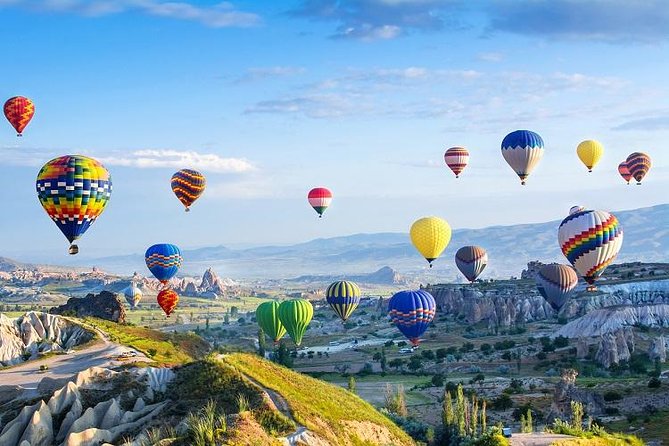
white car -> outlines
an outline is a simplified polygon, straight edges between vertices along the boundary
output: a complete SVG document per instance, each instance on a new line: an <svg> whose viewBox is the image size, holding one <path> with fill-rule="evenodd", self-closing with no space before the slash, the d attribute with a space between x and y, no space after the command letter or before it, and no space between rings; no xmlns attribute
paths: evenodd
<svg viewBox="0 0 669 446"><path fill-rule="evenodd" d="M413 350L410 348L403 348L399 350L399 353L403 354L412 353Z"/></svg>

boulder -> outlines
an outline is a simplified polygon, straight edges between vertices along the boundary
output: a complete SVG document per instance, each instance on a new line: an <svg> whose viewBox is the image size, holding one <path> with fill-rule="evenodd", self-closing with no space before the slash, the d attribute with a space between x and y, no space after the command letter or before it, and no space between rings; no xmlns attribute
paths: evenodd
<svg viewBox="0 0 669 446"><path fill-rule="evenodd" d="M78 317L96 317L120 323L124 323L126 319L126 314L125 307L118 294L107 291L103 291L97 295L89 294L83 298L71 298L63 305L51 309L49 313L58 314L74 314Z"/></svg>

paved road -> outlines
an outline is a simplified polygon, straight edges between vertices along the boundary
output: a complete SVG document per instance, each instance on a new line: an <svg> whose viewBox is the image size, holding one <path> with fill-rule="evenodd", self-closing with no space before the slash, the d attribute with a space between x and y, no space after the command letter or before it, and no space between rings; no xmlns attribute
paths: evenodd
<svg viewBox="0 0 669 446"><path fill-rule="evenodd" d="M36 389L42 378L47 377L56 379L67 378L90 367L101 367L117 365L122 362L113 359L121 353L132 349L109 341L103 332L87 325L83 325L88 329L95 330L100 337L93 344L69 354L51 356L45 359L34 360L0 371L0 385L8 385L21 386L27 389ZM152 361L137 351L138 356L129 360L135 361L139 360L146 361ZM47 365L50 369L44 373L38 372L40 365ZM80 322L74 322L82 325Z"/></svg>
<svg viewBox="0 0 669 446"><path fill-rule="evenodd" d="M548 446L556 441L574 439L572 436L555 434L541 433L514 433L512 437L509 439L511 446Z"/></svg>

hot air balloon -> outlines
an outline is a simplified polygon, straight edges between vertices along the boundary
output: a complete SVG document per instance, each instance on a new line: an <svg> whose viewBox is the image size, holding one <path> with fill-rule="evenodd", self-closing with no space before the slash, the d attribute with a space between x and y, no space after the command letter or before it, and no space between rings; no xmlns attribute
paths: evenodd
<svg viewBox="0 0 669 446"><path fill-rule="evenodd" d="M503 140L501 147L503 157L520 178L522 185L525 185L526 179L539 162L543 156L544 150L544 143L540 135L534 132L527 130L517 130L508 134Z"/></svg>
<svg viewBox="0 0 669 446"><path fill-rule="evenodd" d="M97 160L79 155L67 155L53 159L45 164L38 173L36 184L36 188L39 200L46 212L62 232L70 243L69 253L73 255L78 253L78 246L73 242L82 236L103 212L110 199L112 184L110 174Z"/></svg>
<svg viewBox="0 0 669 446"><path fill-rule="evenodd" d="M572 213L561 222L558 231L558 240L562 252L577 271L585 280L589 284L588 291L596 291L594 284L596 280L616 257L622 246L623 240L623 230L616 217L606 211L594 210L583 210Z"/></svg>
<svg viewBox="0 0 669 446"><path fill-rule="evenodd" d="M455 259L457 267L470 282L474 282L486 267L488 262L488 256L486 251L484 248L477 246L465 246L456 251Z"/></svg>
<svg viewBox="0 0 669 446"><path fill-rule="evenodd" d="M7 100L4 105L4 113L7 119L17 132L17 136L21 137L23 131L34 115L35 109L33 102L28 98L21 96L16 96Z"/></svg>
<svg viewBox="0 0 669 446"><path fill-rule="evenodd" d="M301 345L302 338L313 316L313 306L307 299L291 299L281 303L278 310L280 320L291 338L297 346Z"/></svg>
<svg viewBox="0 0 669 446"><path fill-rule="evenodd" d="M126 300L131 308L136 308L142 297L142 293L134 282L124 290L124 295Z"/></svg>
<svg viewBox="0 0 669 446"><path fill-rule="evenodd" d="M163 243L154 245L148 248L145 254L145 261L148 268L155 277L164 285L177 273L183 261L183 258L179 248L172 244L167 244Z"/></svg>
<svg viewBox="0 0 669 446"><path fill-rule="evenodd" d="M637 182L637 185L640 185L642 180L651 168L651 159L647 154L639 152L635 152L630 154L626 160L627 167L630 174Z"/></svg>
<svg viewBox="0 0 669 446"><path fill-rule="evenodd" d="M420 342L420 336L424 333L435 316L435 311L436 305L433 296L428 292L424 290L416 291L401 291L393 295L389 301L388 310L389 317L406 338L407 337L414 347L418 346Z"/></svg>
<svg viewBox="0 0 669 446"><path fill-rule="evenodd" d="M410 229L410 237L413 244L416 248L426 259L431 267L434 260L439 257L450 241L451 237L451 229L448 223L444 220L438 217L424 217L414 222Z"/></svg>
<svg viewBox="0 0 669 446"><path fill-rule="evenodd" d="M359 287L354 282L346 281L336 281L329 285L326 291L326 299L329 305L344 322L348 319L357 307L359 305L361 293Z"/></svg>
<svg viewBox="0 0 669 446"><path fill-rule="evenodd" d="M574 205L576 206L572 206L569 211L569 215L586 210L587 209L583 206L579 205Z"/></svg>
<svg viewBox="0 0 669 446"><path fill-rule="evenodd" d="M173 192L185 207L186 212L190 211L190 206L201 196L204 191L206 183L205 177L200 173L194 170L188 169L183 169L173 174L171 181L171 187Z"/></svg>
<svg viewBox="0 0 669 446"><path fill-rule="evenodd" d="M285 334L286 330L279 318L278 309L280 305L279 302L273 301L268 301L260 304L257 308L255 313L258 324L265 334L271 337L276 344Z"/></svg>
<svg viewBox="0 0 669 446"><path fill-rule="evenodd" d="M570 266L558 264L550 264L542 267L535 277L536 284L539 292L555 311L559 312L566 302L578 282L578 277L575 271Z"/></svg>
<svg viewBox="0 0 669 446"><path fill-rule="evenodd" d="M592 168L598 163L604 153L604 149L601 143L597 141L593 140L585 140L580 143L577 147L577 154L579 158L588 169L589 172L592 172Z"/></svg>
<svg viewBox="0 0 669 446"><path fill-rule="evenodd" d="M627 163L628 162L624 161L620 163L618 167L618 171L622 178L626 181L627 185L629 185L630 180L632 177L627 166Z"/></svg>
<svg viewBox="0 0 669 446"><path fill-rule="evenodd" d="M308 199L309 203L319 215L320 219L332 200L332 195L331 191L326 188L322 187L311 189L308 194Z"/></svg>
<svg viewBox="0 0 669 446"><path fill-rule="evenodd" d="M469 159L469 152L465 148L459 147L453 147L448 149L445 153L444 158L447 165L453 172L458 179L460 174L464 170L468 163Z"/></svg>
<svg viewBox="0 0 669 446"><path fill-rule="evenodd" d="M168 318L178 304L179 298L178 294L174 290L170 289L163 289L158 293L157 297L157 301L159 305L163 310Z"/></svg>

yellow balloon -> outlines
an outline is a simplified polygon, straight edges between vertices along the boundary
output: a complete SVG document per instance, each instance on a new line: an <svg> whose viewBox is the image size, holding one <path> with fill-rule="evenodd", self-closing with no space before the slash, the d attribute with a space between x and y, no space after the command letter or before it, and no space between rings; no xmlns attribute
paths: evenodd
<svg viewBox="0 0 669 446"><path fill-rule="evenodd" d="M604 151L603 145L597 141L593 140L586 140L577 145L577 154L580 159L585 165L589 170L589 172L592 172L592 168L598 163L602 156Z"/></svg>
<svg viewBox="0 0 669 446"><path fill-rule="evenodd" d="M432 261L439 257L449 243L451 238L451 229L448 223L444 220L438 217L424 217L414 222L410 230L411 241L416 248L426 259L432 268Z"/></svg>

